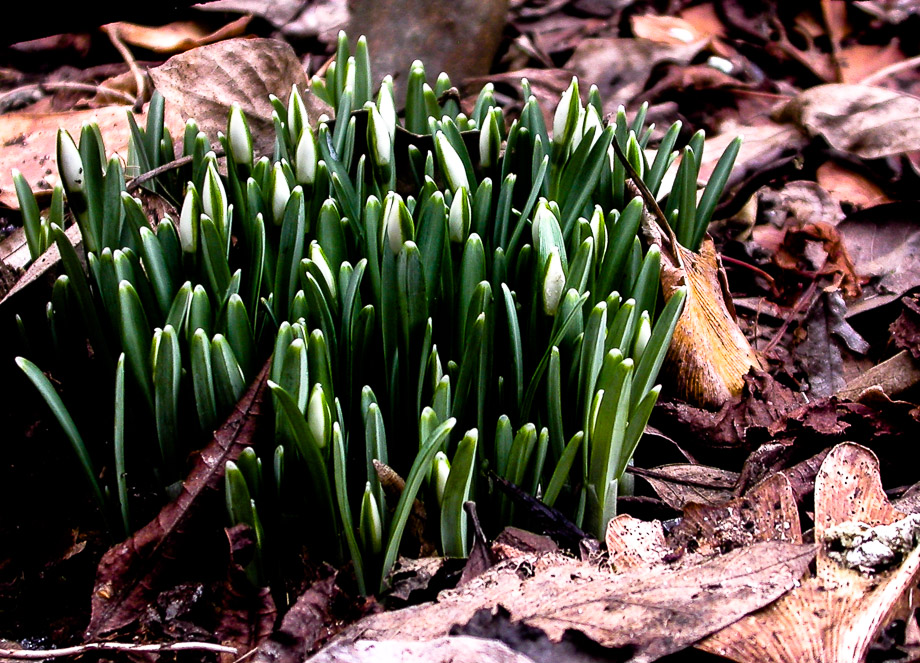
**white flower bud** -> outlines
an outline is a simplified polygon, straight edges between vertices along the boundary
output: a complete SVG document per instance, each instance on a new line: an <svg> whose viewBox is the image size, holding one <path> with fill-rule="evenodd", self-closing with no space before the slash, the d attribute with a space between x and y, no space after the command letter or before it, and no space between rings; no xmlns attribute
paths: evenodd
<svg viewBox="0 0 920 663"><path fill-rule="evenodd" d="M368 134L367 138L373 159L377 166L383 170L388 169L391 163L392 147L392 139L387 127L384 119L376 106L372 104L368 104L369 113L368 118Z"/></svg>
<svg viewBox="0 0 920 663"><path fill-rule="evenodd" d="M414 225L410 214L399 194L392 192L387 195L385 204L383 220L383 227L389 247L394 254L398 254L405 241L411 241L414 237Z"/></svg>
<svg viewBox="0 0 920 663"><path fill-rule="evenodd" d="M336 281L333 275L327 259L323 250L319 243L314 239L309 246L309 256L311 261L316 264L325 281L328 288L333 298L337 298L337 292Z"/></svg>
<svg viewBox="0 0 920 663"><path fill-rule="evenodd" d="M541 198L534 213L532 224L532 244L535 248L539 248L541 233L546 232L540 228L547 223L558 223L553 212L550 208L548 203L545 198Z"/></svg>
<svg viewBox="0 0 920 663"><path fill-rule="evenodd" d="M465 187L461 187L455 194L451 203L449 214L449 237L451 242L458 243L464 243L468 235L471 224L471 216L472 212L469 194Z"/></svg>
<svg viewBox="0 0 920 663"><path fill-rule="evenodd" d="M284 212L291 193L290 187L279 161L274 164L271 178L272 188L272 208L274 223L279 226L282 223Z"/></svg>
<svg viewBox="0 0 920 663"><path fill-rule="evenodd" d="M295 177L298 183L305 185L312 185L315 180L318 160L316 142L312 129L309 125L305 125L298 141L295 156Z"/></svg>
<svg viewBox="0 0 920 663"><path fill-rule="evenodd" d="M395 132L397 124L397 116L393 93L393 81L392 76L388 75L382 81L377 100L377 107L384 122L384 124L391 138L395 138Z"/></svg>
<svg viewBox="0 0 920 663"><path fill-rule="evenodd" d="M554 114L553 131L553 144L560 146L566 144L571 138L574 133L581 114L581 103L578 92L578 85L577 78L573 77L571 84L563 94Z"/></svg>
<svg viewBox="0 0 920 663"><path fill-rule="evenodd" d="M203 189L201 199L202 211L215 221L223 231L227 212L227 198L224 186L215 166L216 160L211 160L208 165L203 183Z"/></svg>
<svg viewBox="0 0 920 663"><path fill-rule="evenodd" d="M548 315L554 316L557 312L561 301L566 280L566 276L564 272L557 247L552 247L544 272L543 285L543 300L544 312Z"/></svg>
<svg viewBox="0 0 920 663"><path fill-rule="evenodd" d="M307 422L310 432L318 446L322 449L327 446L332 429L331 413L325 397L323 387L318 383L314 385L310 395L307 412Z"/></svg>
<svg viewBox="0 0 920 663"><path fill-rule="evenodd" d="M435 484L435 488L436 498L439 506L443 504L444 493L450 472L450 463L445 453L438 450L433 461L433 480Z"/></svg>
<svg viewBox="0 0 920 663"><path fill-rule="evenodd" d="M469 190L469 183L464 165L459 155L442 131L438 131L435 137L435 146L438 158L446 180L452 191L456 191L459 187L465 187Z"/></svg>
<svg viewBox="0 0 920 663"><path fill-rule="evenodd" d="M228 138L231 154L233 159L236 163L251 166L253 159L253 143L250 131L244 114L238 103L234 103L231 107L228 123Z"/></svg>
<svg viewBox="0 0 920 663"><path fill-rule="evenodd" d="M480 154L480 165L484 168L489 168L497 163L501 144L500 127L499 129L497 114L494 113L494 107L490 107L484 119L483 126L481 127L479 144Z"/></svg>
<svg viewBox="0 0 920 663"><path fill-rule="evenodd" d="M67 192L83 192L85 182L82 159L77 147L69 133L63 129L59 129L57 137L57 152L58 168Z"/></svg>
<svg viewBox="0 0 920 663"><path fill-rule="evenodd" d="M180 215L178 232L181 247L184 252L194 254L197 250L201 209L200 199L194 184L190 182L187 188Z"/></svg>

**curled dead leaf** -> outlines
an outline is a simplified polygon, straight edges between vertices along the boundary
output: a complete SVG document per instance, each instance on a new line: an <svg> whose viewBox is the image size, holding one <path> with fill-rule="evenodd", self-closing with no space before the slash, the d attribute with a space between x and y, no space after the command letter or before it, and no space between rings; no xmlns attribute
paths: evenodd
<svg viewBox="0 0 920 663"><path fill-rule="evenodd" d="M661 281L666 298L682 283L686 283L688 291L684 312L678 322L665 364L665 373L672 379L681 398L708 408L719 408L735 396L740 394L744 386L744 376L752 369L761 369L760 362L735 320L725 280L713 242L707 236L697 254L675 243L679 258L677 263L671 261L662 253Z"/></svg>

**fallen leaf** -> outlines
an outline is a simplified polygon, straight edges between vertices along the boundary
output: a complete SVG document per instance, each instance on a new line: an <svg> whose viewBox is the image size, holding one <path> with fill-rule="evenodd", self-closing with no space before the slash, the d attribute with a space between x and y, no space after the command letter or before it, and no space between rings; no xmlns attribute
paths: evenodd
<svg viewBox="0 0 920 663"><path fill-rule="evenodd" d="M99 563L92 600L90 623L86 632L86 639L95 639L129 625L143 614L146 606L168 583L169 578L181 567L188 565L190 556L204 556L220 554L220 536L208 536L217 532L213 528L201 527L201 523L212 518L213 509L220 508L223 488L223 474L226 461L235 460L240 452L249 445L262 415L262 408L270 364L269 360L225 422L215 431L213 439L201 452L177 499L165 506L155 518L125 541L108 550Z"/></svg>
<svg viewBox="0 0 920 663"><path fill-rule="evenodd" d="M307 80L300 61L291 47L282 41L270 39L231 39L194 49L173 57L160 66L149 70L156 89L166 98L166 105L186 119L194 118L203 132L215 141L218 130L226 134L228 113L233 102L239 104L247 118L257 154L272 155L275 136L271 115L273 108L268 98L270 93L286 101L294 84L303 92L308 88ZM305 94L304 98L312 123L319 114L321 102L313 94Z"/></svg>
<svg viewBox="0 0 920 663"><path fill-rule="evenodd" d="M810 88L784 106L778 115L779 119L793 122L810 136L822 135L833 148L867 159L874 159L920 149L920 99L912 96L883 88L853 84L829 84Z"/></svg>
<svg viewBox="0 0 920 663"><path fill-rule="evenodd" d="M460 635L444 637L422 642L402 641L379 641L361 640L351 643L336 644L320 652L315 656L309 659L309 663L378 663L383 660L389 663L415 663L422 661L429 663L455 663L459 661L475 661L479 663L537 663L534 659L515 651L505 644L495 639Z"/></svg>
<svg viewBox="0 0 920 663"><path fill-rule="evenodd" d="M580 79L597 85L602 99L606 100L605 112L614 112L618 105L627 103L642 93L654 68L660 63L669 62L685 65L689 63L703 47L704 41L677 45L665 44L645 39L605 38L594 38L581 41L566 64L566 68L577 74Z"/></svg>
<svg viewBox="0 0 920 663"><path fill-rule="evenodd" d="M242 35L253 16L243 16L214 31L210 31L195 21L177 21L162 26L152 27L125 22L110 23L106 27L115 30L120 38L129 44L163 54L179 53L197 47Z"/></svg>
<svg viewBox="0 0 920 663"><path fill-rule="evenodd" d="M410 66L417 58L423 62L431 85L440 72L446 72L455 86L468 78L487 75L500 43L507 15L507 3L502 1L482 2L478 0L354 0L348 4L350 17L347 30L350 35L366 35L373 70L385 74L393 74L397 100L404 94ZM407 29L407 17L411 17L411 29Z"/></svg>
<svg viewBox="0 0 920 663"><path fill-rule="evenodd" d="M804 326L808 336L795 349L795 355L804 365L809 385L808 393L811 397L818 398L831 396L845 387L850 373L859 372L854 370L848 372L837 339L842 340L851 351L860 354L868 352L870 346L850 325L845 318L847 309L840 291L835 290L831 292L823 291L816 300L806 315Z"/></svg>
<svg viewBox="0 0 920 663"><path fill-rule="evenodd" d="M830 556L834 541L828 535L846 523L862 523L869 527L895 523L905 516L890 505L881 484L877 458L866 448L848 442L833 449L822 464L815 486L815 537L818 547L815 575L768 607L745 617L697 645L701 649L743 663L834 661L840 663L854 663L864 660L868 647L902 600L907 597L920 572L920 547L916 548L892 569L866 574L844 566Z"/></svg>
<svg viewBox="0 0 920 663"><path fill-rule="evenodd" d="M0 205L18 210L18 201L12 181L11 170L15 168L20 170L37 195L49 196L54 185L58 180L58 170L56 160L56 140L58 129L63 128L76 138L84 122L96 121L99 125L108 155L119 154L126 158L130 136L130 132L126 114L129 108L123 105L105 107L89 110L58 113L11 113L0 115ZM181 137L185 125L176 110L167 106L166 125L174 137ZM136 114L138 124L144 127L145 118L144 114Z"/></svg>
<svg viewBox="0 0 920 663"><path fill-rule="evenodd" d="M336 583L338 573L326 566L323 577L313 582L286 613L279 628L258 648L252 659L253 663L300 663L324 641L334 631L333 602L341 596L341 591Z"/></svg>
<svg viewBox="0 0 920 663"><path fill-rule="evenodd" d="M920 12L920 8L913 2L902 0L855 0L853 5L873 16L892 24L899 24L906 20L911 16Z"/></svg>
<svg viewBox="0 0 920 663"><path fill-rule="evenodd" d="M711 36L700 31L692 24L683 18L668 16L659 16L647 15L635 15L630 18L632 31L635 37L669 45L685 45L701 41L704 46Z"/></svg>
<svg viewBox="0 0 920 663"><path fill-rule="evenodd" d="M686 555L676 570L667 567L639 568L615 575L590 563L579 562L556 553L526 556L504 561L461 588L440 594L438 602L371 616L350 627L332 642L340 645L358 640L429 640L449 635L452 626L468 624L480 610L503 606L513 620L541 630L555 643L574 630L613 652L607 653L634 661L650 661L683 648L704 636L771 602L794 586L814 556L812 546L770 541L758 544L707 560Z"/></svg>
<svg viewBox="0 0 920 663"><path fill-rule="evenodd" d="M802 543L802 535L795 496L788 479L778 472L753 488L745 495L718 505L688 504L684 509L684 516L676 527L670 532L669 541L671 546L706 555L724 553L765 541L783 541L796 544Z"/></svg>
<svg viewBox="0 0 920 663"><path fill-rule="evenodd" d="M905 55L900 47L899 40L895 38L888 43L880 45L876 44L852 44L842 49L840 53L840 65L844 83L858 83L878 71L905 59Z"/></svg>
<svg viewBox="0 0 920 663"><path fill-rule="evenodd" d="M653 468L651 472L642 472L637 474L651 484L652 488L659 497L671 507L681 510L690 502L705 504L719 504L732 498L733 490L739 478L739 473L703 465L685 464L673 464Z"/></svg>
<svg viewBox="0 0 920 663"><path fill-rule="evenodd" d="M844 203L858 209L891 202L881 187L859 173L832 160L824 162L816 171L817 184L828 193L839 203Z"/></svg>
<svg viewBox="0 0 920 663"><path fill-rule="evenodd" d="M914 359L920 359L920 300L916 295L912 297L906 297L902 299L904 307L899 316L890 327L892 338L896 347L908 350Z"/></svg>
<svg viewBox="0 0 920 663"><path fill-rule="evenodd" d="M868 281L864 286L862 298L849 304L848 318L896 300L913 288L920 286L920 204L912 201L879 205L850 214L837 228L844 241L857 273Z"/></svg>
<svg viewBox="0 0 920 663"><path fill-rule="evenodd" d="M237 655L221 654L221 663L233 663L239 656L256 648L271 634L276 616L276 609L269 587L255 587L247 575L244 567L252 558L256 544L255 533L247 525L241 524L226 530L230 551L227 577L222 587L218 606L219 622L214 633L222 645L235 647Z"/></svg>

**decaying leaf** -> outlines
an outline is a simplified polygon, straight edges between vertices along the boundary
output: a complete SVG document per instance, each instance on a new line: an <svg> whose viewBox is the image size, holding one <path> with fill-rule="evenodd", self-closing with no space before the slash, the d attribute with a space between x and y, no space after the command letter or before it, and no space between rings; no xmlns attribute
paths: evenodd
<svg viewBox="0 0 920 663"><path fill-rule="evenodd" d="M324 577L314 582L297 600L285 615L280 626L258 649L252 659L253 663L301 663L322 642L333 632L335 620L332 615L332 606L335 599L342 593L336 583L338 573L327 567Z"/></svg>
<svg viewBox="0 0 920 663"><path fill-rule="evenodd" d="M870 345L850 325L845 318L847 307L839 290L829 292L823 291L808 312L804 324L807 336L796 348L796 355L805 365L809 383L809 395L818 398L831 396L845 387L849 376L838 340L843 342L853 352L860 354L868 352ZM858 368L849 372L858 374Z"/></svg>
<svg viewBox="0 0 920 663"><path fill-rule="evenodd" d="M664 372L675 384L679 395L690 402L708 408L719 408L741 392L744 386L744 376L752 369L760 369L760 361L736 323L730 303L730 296L712 239L706 237L698 254L675 244L680 260L676 264L667 259L663 251L661 276L663 291L668 299L677 286L684 282L689 286L684 312L677 324L668 352Z"/></svg>
<svg viewBox="0 0 920 663"><path fill-rule="evenodd" d="M847 316L850 317L892 302L920 284L920 204L913 202L897 202L864 209L849 215L837 228L852 260L855 272L868 281L864 287L862 298L850 304Z"/></svg>
<svg viewBox="0 0 920 663"><path fill-rule="evenodd" d="M614 112L619 104L624 104L642 92L655 66L663 62L672 62L687 65L705 45L706 39L676 44L668 44L645 39L607 38L582 39L565 66L580 78L597 85L602 98L607 100L608 106L604 108L605 112Z"/></svg>
<svg viewBox="0 0 920 663"><path fill-rule="evenodd" d="M301 64L293 49L285 42L269 39L231 39L193 49L171 58L161 66L151 69L150 73L156 87L166 99L167 105L186 118L195 118L201 130L213 139L219 131L226 133L226 124L230 107L234 102L239 104L247 118L257 154L272 154L274 135L269 94L287 101L292 85L297 84L302 93L307 89L307 80ZM321 112L327 112L313 94L303 95L312 123Z"/></svg>
<svg viewBox="0 0 920 663"><path fill-rule="evenodd" d="M690 502L705 504L716 504L729 500L733 495L733 490L739 479L738 473L710 466L689 464L674 464L654 468L652 473L641 472L639 475L649 482L657 495L670 506L676 509L682 509Z"/></svg>
<svg viewBox="0 0 920 663"><path fill-rule="evenodd" d="M877 458L868 449L848 442L833 449L823 463L815 484L815 538L818 543L816 574L773 604L740 620L697 645L702 649L742 663L832 661L843 663L862 661L875 636L909 596L910 590L920 573L920 547L916 547L892 568L880 567L872 573L864 573L839 563L830 554L832 547L840 545L840 525L861 523L869 528L896 523L906 517L889 503L881 484Z"/></svg>
<svg viewBox="0 0 920 663"><path fill-rule="evenodd" d="M211 518L212 508L219 508L225 463L236 458L250 442L260 419L270 366L270 359L225 422L215 432L211 443L202 450L191 473L183 483L179 497L161 510L158 516L125 541L107 551L99 564L92 600L92 613L85 637L93 639L128 626L142 615L146 606L159 592L168 587L172 577L194 557L214 555L219 558L222 543L218 530L200 525Z"/></svg>
<svg viewBox="0 0 920 663"><path fill-rule="evenodd" d="M810 88L788 103L780 112L780 119L794 122L810 135L822 135L833 148L867 159L874 159L920 149L920 99L888 89L862 85L830 84Z"/></svg>
<svg viewBox="0 0 920 663"><path fill-rule="evenodd" d="M106 27L117 31L120 38L127 43L159 53L172 54L189 50L196 47L241 35L252 20L252 16L243 16L215 31L210 31L194 21L179 21L156 27L151 27L125 22L109 24Z"/></svg>
<svg viewBox="0 0 920 663"><path fill-rule="evenodd" d="M219 622L214 632L221 644L234 647L238 655L221 654L221 663L233 663L239 655L256 648L271 634L276 615L275 605L269 587L255 587L247 576L244 565L252 559L256 543L254 531L243 523L227 530L227 537L230 550L230 562L226 579L222 588L219 610Z"/></svg>
<svg viewBox="0 0 920 663"><path fill-rule="evenodd" d="M783 541L791 543L802 543L802 536L795 497L788 479L779 472L757 486L745 495L716 506L689 504L684 508L684 517L671 533L671 545L705 555L723 553L761 541Z"/></svg>
<svg viewBox="0 0 920 663"><path fill-rule="evenodd" d="M574 631L607 649L614 660L649 661L683 648L716 629L776 599L795 584L813 557L813 547L772 541L744 548L708 560L686 555L675 567L667 564L655 567L640 566L616 575L592 563L580 562L557 553L533 554L503 561L463 587L440 594L438 602L372 616L351 626L332 642L342 645L360 640L431 640L449 635L452 626L468 624L483 608L500 620L504 608L513 622L542 630L555 643Z"/></svg>
<svg viewBox="0 0 920 663"><path fill-rule="evenodd" d="M415 663L422 661L429 663L454 663L458 661L475 661L479 663L536 663L534 659L515 651L501 641L469 636L447 636L427 641L376 641L362 640L351 643L336 644L324 650L309 660L313 663L378 663L383 660L392 663Z"/></svg>
<svg viewBox="0 0 920 663"><path fill-rule="evenodd" d="M58 177L56 158L56 137L59 129L64 128L77 138L84 122L96 121L100 128L108 154L119 154L126 158L130 135L129 126L126 118L127 106L108 106L94 109L56 113L11 113L0 115L0 205L18 210L18 200L12 183L11 170L15 168L21 171L37 194L49 196ZM167 105L166 125L174 137L181 136L184 126L184 121L176 110ZM142 127L145 120L143 114L136 114L137 121Z"/></svg>

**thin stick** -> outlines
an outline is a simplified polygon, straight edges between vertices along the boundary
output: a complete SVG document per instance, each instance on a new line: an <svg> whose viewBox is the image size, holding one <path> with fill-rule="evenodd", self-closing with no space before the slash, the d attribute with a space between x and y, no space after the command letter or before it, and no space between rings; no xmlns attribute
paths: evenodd
<svg viewBox="0 0 920 663"><path fill-rule="evenodd" d="M796 302L792 310L786 318L778 331L766 346L762 352L764 356L768 355L779 342L791 323L793 319L803 307L807 301L813 300L817 289L817 278L815 278L803 294Z"/></svg>
<svg viewBox="0 0 920 663"><path fill-rule="evenodd" d="M872 85L887 77L915 67L920 66L920 55L918 55L882 68L859 81L860 85Z"/></svg>
<svg viewBox="0 0 920 663"><path fill-rule="evenodd" d="M721 257L723 262L748 269L756 274L766 280L774 296L779 296L780 293L772 276L760 268L756 266L738 259L723 255Z"/></svg>
<svg viewBox="0 0 920 663"><path fill-rule="evenodd" d="M238 654L237 650L232 647L212 643L200 642L188 642L153 644L142 644L111 642L94 642L81 645L51 650L22 650L0 649L0 659L25 660L39 660L51 658L58 658L81 655L93 651L114 651L136 653L156 653L172 651L205 651L219 653Z"/></svg>
<svg viewBox="0 0 920 663"><path fill-rule="evenodd" d="M60 90L70 90L109 94L118 98L129 104L134 104L135 100L132 96L122 91L104 86L77 82L62 81L60 82L47 82L27 85L16 88L9 91L0 96L0 104L6 99L16 95L33 91L48 92Z"/></svg>
<svg viewBox="0 0 920 663"><path fill-rule="evenodd" d="M161 165L134 178L128 181L125 188L128 192L132 191L148 181L157 177L160 175L188 164L193 161L193 155L188 155L178 158L170 162ZM222 148L214 150L216 157L223 157L225 154Z"/></svg>
<svg viewBox="0 0 920 663"><path fill-rule="evenodd" d="M102 30L108 35L113 45L118 51L128 66L134 77L137 89L137 95L133 103L133 110L139 113L142 109L146 91L146 79L144 74L130 50L121 38L116 24L108 24L102 26Z"/></svg>

